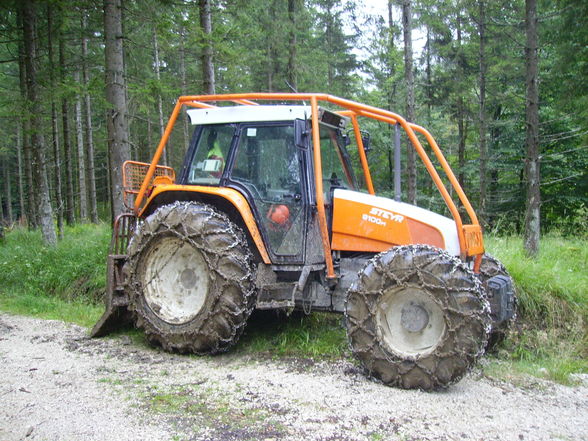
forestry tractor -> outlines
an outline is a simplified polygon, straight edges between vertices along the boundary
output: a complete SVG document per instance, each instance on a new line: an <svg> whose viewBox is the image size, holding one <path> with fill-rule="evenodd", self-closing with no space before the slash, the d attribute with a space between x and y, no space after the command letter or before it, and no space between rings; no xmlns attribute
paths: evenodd
<svg viewBox="0 0 588 441"><path fill-rule="evenodd" d="M391 386L429 390L447 386L459 380L484 352L490 341L503 333L515 314L515 294L512 280L497 260L485 254L482 232L477 217L431 133L395 113L326 94L247 94L180 96L150 164L128 161L123 166L124 200L130 210L115 220L108 264L106 311L91 333L100 337L128 320L143 330L150 341L171 352L210 354L225 352L238 340L253 309L267 309L343 312L351 349L369 375ZM376 196L368 165L369 135L361 130L358 121L367 117L404 131L448 207L452 219L401 201ZM173 127L184 106L194 131L180 174L159 163ZM419 138L423 138L438 162L434 166ZM457 205L436 168L440 168L458 201ZM470 223L461 221L466 213Z"/></svg>

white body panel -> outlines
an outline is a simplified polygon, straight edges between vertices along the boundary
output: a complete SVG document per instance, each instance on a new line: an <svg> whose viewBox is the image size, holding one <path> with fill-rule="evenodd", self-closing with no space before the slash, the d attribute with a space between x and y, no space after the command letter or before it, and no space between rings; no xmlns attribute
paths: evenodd
<svg viewBox="0 0 588 441"><path fill-rule="evenodd" d="M440 232L444 240L446 249L451 255L460 256L460 251L459 242L456 225L454 220L422 208L409 204L385 198L363 193L341 189L334 190L334 197L373 206L393 213L405 216L432 226Z"/></svg>
<svg viewBox="0 0 588 441"><path fill-rule="evenodd" d="M248 105L239 105L241 106L220 107L201 109L191 109L187 110L191 123L196 125L229 123L242 122L285 121L291 121L295 119L303 119L310 118L311 114L311 106L273 105L260 105L256 106Z"/></svg>

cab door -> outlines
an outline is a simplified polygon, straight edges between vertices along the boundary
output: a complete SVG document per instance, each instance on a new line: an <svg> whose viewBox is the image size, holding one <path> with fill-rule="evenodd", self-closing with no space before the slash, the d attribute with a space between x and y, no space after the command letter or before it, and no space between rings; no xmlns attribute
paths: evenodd
<svg viewBox="0 0 588 441"><path fill-rule="evenodd" d="M303 191L305 175L302 165L303 161L300 148L295 145L295 130L293 122L285 123L254 123L241 125L237 145L233 155L232 165L229 174L227 185L242 192L249 201L254 211L262 235L274 262L279 263L304 263L304 258L307 215L307 198Z"/></svg>

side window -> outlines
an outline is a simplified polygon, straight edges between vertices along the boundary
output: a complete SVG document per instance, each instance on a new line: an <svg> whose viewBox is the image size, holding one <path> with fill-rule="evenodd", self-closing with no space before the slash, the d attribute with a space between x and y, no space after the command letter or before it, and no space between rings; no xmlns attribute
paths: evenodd
<svg viewBox="0 0 588 441"><path fill-rule="evenodd" d="M351 168L347 168L344 164L348 162L347 153L340 144L340 139L334 129L321 125L320 130L321 154L321 160L323 180L323 186L325 193L325 200L329 200L330 189L336 187L341 188L354 189L355 187Z"/></svg>
<svg viewBox="0 0 588 441"><path fill-rule="evenodd" d="M187 184L193 184L218 185L224 170L225 164L233 137L235 128L229 125L212 125L203 127L198 142L193 160L190 167Z"/></svg>
<svg viewBox="0 0 588 441"><path fill-rule="evenodd" d="M261 220L272 251L279 255L299 255L302 250L304 213L302 209L301 174L298 150L294 144L294 125L280 126L259 126L243 127L231 174L231 180L245 187L253 198L254 203Z"/></svg>

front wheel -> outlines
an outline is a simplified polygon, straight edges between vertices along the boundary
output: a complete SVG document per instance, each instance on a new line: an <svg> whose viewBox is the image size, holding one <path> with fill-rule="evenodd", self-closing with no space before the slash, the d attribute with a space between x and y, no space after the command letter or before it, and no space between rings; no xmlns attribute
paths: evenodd
<svg viewBox="0 0 588 441"><path fill-rule="evenodd" d="M222 213L210 206L192 202L178 202L160 207L139 226L129 246L129 258L126 268L128 273L130 306L137 318L137 326L143 329L150 340L169 351L190 352L202 354L224 352L237 341L254 306L254 284L252 260L243 232Z"/></svg>
<svg viewBox="0 0 588 441"><path fill-rule="evenodd" d="M359 274L357 279L348 291L346 306L347 331L353 353L370 373L387 385L428 390L447 386L461 379L483 353L487 341L489 328L489 306L479 280L460 260L439 249L423 245L412 245L393 248L374 257Z"/></svg>

